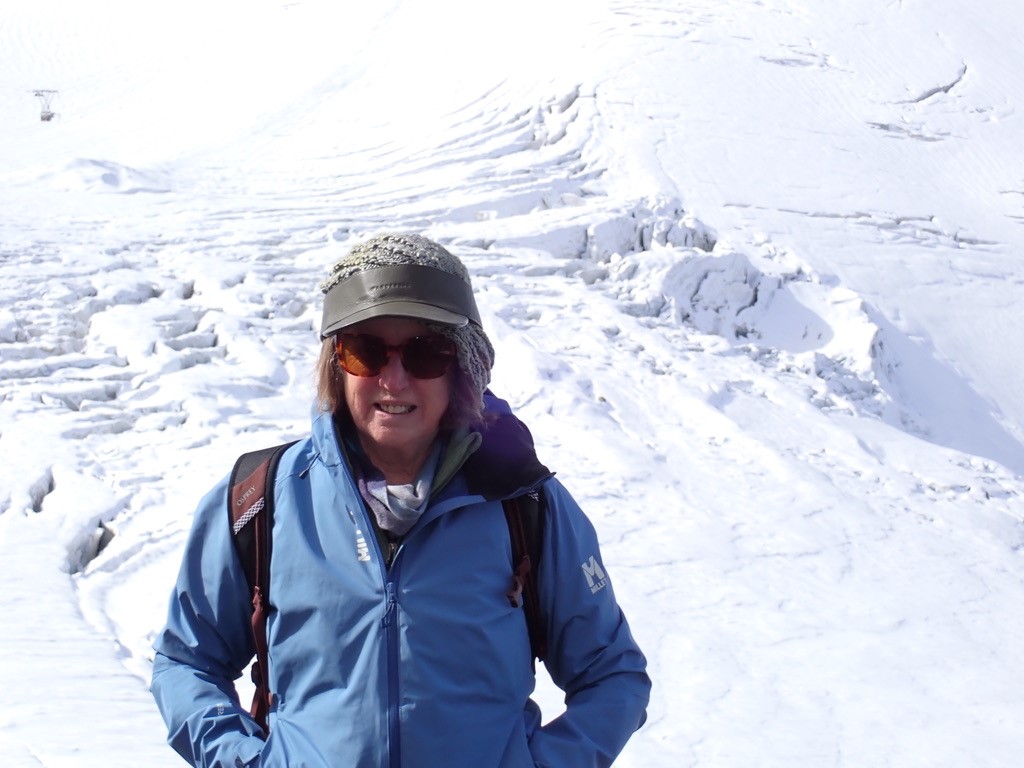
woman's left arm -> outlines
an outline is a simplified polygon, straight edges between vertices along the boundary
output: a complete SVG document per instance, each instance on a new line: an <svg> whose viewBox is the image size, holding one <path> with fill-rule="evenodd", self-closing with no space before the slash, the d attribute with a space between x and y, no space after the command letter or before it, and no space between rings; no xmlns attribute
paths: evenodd
<svg viewBox="0 0 1024 768"><path fill-rule="evenodd" d="M537 767L610 766L633 733L645 722L651 686L645 658L633 638L625 618L615 598L608 573L602 560L594 527L568 492L554 479L545 484L548 503L544 535L544 551L538 571L541 608L547 623L548 657L545 664L554 682L566 692L566 712L531 735L530 749Z"/></svg>

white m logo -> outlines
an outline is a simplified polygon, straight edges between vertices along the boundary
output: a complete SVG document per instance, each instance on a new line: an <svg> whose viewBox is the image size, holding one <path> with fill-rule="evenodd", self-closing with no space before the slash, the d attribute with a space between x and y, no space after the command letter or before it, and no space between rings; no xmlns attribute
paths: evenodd
<svg viewBox="0 0 1024 768"><path fill-rule="evenodd" d="M592 593L595 593L607 585L607 576L594 556L591 556L588 562L582 563L582 569Z"/></svg>

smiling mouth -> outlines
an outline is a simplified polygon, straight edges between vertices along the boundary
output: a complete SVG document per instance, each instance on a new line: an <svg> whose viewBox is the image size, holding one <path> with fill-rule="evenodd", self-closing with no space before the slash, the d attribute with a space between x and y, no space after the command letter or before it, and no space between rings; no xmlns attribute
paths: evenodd
<svg viewBox="0 0 1024 768"><path fill-rule="evenodd" d="M398 405L379 403L376 406L377 410L392 415L401 415L410 413L415 410L415 406L409 405Z"/></svg>

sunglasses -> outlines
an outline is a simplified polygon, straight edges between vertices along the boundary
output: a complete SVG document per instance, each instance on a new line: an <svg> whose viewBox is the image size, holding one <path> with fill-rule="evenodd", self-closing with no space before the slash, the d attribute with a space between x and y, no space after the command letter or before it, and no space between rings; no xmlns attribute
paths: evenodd
<svg viewBox="0 0 1024 768"><path fill-rule="evenodd" d="M349 374L360 377L377 376L387 364L392 351L400 352L403 368L411 376L418 379L434 379L445 375L456 355L456 345L452 340L437 334L413 337L400 344L389 345L380 337L366 334L342 333L335 337L336 354L340 367Z"/></svg>

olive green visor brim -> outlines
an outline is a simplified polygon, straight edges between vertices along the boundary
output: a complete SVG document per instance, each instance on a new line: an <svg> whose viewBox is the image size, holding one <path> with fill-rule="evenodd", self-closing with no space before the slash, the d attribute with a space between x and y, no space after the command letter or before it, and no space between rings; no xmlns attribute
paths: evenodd
<svg viewBox="0 0 1024 768"><path fill-rule="evenodd" d="M368 319L387 316L404 317L460 327L471 321L480 326L480 319L471 287L459 277L432 267L417 265L401 265L377 268L358 273L330 288L325 295L320 338L326 338L350 326Z"/></svg>

